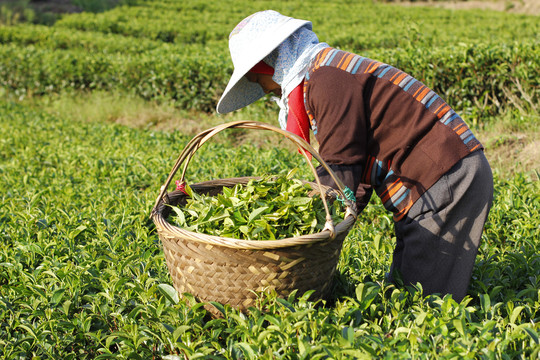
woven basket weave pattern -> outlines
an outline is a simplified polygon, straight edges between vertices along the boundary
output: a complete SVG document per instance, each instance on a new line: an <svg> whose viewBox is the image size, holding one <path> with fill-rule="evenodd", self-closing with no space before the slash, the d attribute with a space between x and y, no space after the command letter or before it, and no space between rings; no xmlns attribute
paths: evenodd
<svg viewBox="0 0 540 360"><path fill-rule="evenodd" d="M342 239L336 239L330 244L321 243L304 248L298 247L289 251L272 252L261 250L244 250L225 248L217 249L212 245L199 244L163 236L166 261L174 284L179 293L190 292L203 301L217 301L221 303L228 303L237 308L244 309L252 305L257 296L253 291L267 291L274 290L283 297L296 288L301 293L311 289L316 290L314 295L317 299L326 297L335 269L341 246ZM216 251L220 254L214 262L201 260L215 257Z"/></svg>

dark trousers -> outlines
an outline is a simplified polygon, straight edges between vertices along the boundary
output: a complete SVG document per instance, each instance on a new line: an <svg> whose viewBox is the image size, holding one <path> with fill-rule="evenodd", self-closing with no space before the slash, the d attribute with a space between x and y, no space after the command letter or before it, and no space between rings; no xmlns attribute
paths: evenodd
<svg viewBox="0 0 540 360"><path fill-rule="evenodd" d="M438 293L442 295L451 294L456 301L461 301L467 292L484 225L492 203L493 193L493 181L491 169L482 151L476 151L461 160L422 195L411 208L405 218L395 224L396 242L390 274L390 280L395 281L394 274L399 273L405 285L422 285L424 295ZM332 169L348 188L356 189L359 208L363 208L369 199L370 190L365 190L360 183L361 165L330 165ZM321 182L329 186L336 186L324 168L319 168L318 172ZM361 198L366 193L367 197Z"/></svg>
<svg viewBox="0 0 540 360"><path fill-rule="evenodd" d="M405 284L415 285L418 281L422 286L424 295L438 293L442 295L451 294L456 301L461 301L467 292L484 225L492 203L493 195L493 181L491 169L482 151L476 151L460 161L421 196L410 209L406 217L395 224L396 241L391 273L398 269Z"/></svg>

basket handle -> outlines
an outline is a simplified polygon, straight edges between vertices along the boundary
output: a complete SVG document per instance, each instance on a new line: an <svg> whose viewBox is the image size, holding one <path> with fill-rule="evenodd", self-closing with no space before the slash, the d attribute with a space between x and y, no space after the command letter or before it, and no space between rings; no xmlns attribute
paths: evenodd
<svg viewBox="0 0 540 360"><path fill-rule="evenodd" d="M177 160L165 182L161 187L159 195L152 210L152 217L157 211L157 207L161 201L166 202L166 191L176 173L182 164L184 164L180 181L184 181L189 162L197 150L206 142L216 134L226 129L237 128L267 130L279 133L293 142L298 148L300 152L306 159L311 169L320 192L323 202L326 214L326 222L323 230L329 230L331 239L335 237L335 230L334 226L320 180L316 170L309 158L306 149L324 167L336 184L346 206L346 212L345 217L350 216L357 217L355 205L345 194L345 186L314 148L302 138L292 133L272 125L255 121L234 121L216 126L201 132L197 135L187 144Z"/></svg>

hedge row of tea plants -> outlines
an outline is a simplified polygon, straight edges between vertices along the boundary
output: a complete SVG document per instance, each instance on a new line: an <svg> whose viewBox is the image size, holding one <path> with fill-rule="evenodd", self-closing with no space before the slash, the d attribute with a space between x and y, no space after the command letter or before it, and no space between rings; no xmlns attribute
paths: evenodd
<svg viewBox="0 0 540 360"><path fill-rule="evenodd" d="M58 50L81 50L89 52L134 54L159 48L168 49L168 44L158 41L151 40L146 38L141 38L134 41L133 37L93 31L77 31L73 29L50 26L27 24L21 24L17 26L9 26L0 27L0 44L15 44L20 47L24 47L33 46L41 49Z"/></svg>
<svg viewBox="0 0 540 360"><path fill-rule="evenodd" d="M210 112L215 108L219 92L223 90L228 79L222 68L229 66L226 60L211 60L201 54L197 56L184 56L186 49L180 53L160 48L140 53L129 53L123 54L113 53L91 52L80 50L50 50L33 46L21 47L10 44L0 47L0 56L3 60L0 64L0 86L19 97L34 96L76 90L80 91L105 90L134 93L147 100L173 100L179 108L203 110Z"/></svg>
<svg viewBox="0 0 540 360"><path fill-rule="evenodd" d="M174 101L178 107L209 112L213 111L221 93L225 87L232 69L228 58L214 56L210 48L194 53L192 47L161 47L133 53L97 52L81 49L58 50L29 45L21 47L17 44L0 45L0 87L17 96L36 96L71 90L103 90L131 92L145 99ZM540 79L534 69L540 68L540 44L490 45L461 45L429 50L412 48L391 50L372 50L371 56L396 66L422 79L457 109L480 116L494 116L513 106L512 98L521 99L522 106L529 110L540 100Z"/></svg>
<svg viewBox="0 0 540 360"><path fill-rule="evenodd" d="M189 296L179 299L171 284L160 242L148 214L171 167L189 138L181 134L138 130L104 122L78 122L0 99L0 280L0 357L4 359L161 359L218 359L475 358L537 358L540 350L540 182L522 174L506 180L495 177L495 197L484 235L468 296L458 305L450 296L421 298L419 291L408 292L385 283L393 248L393 223L379 201L373 200L347 237L339 264L335 298L326 303L306 301L307 295L278 299L271 295L263 296L247 315L216 303L224 318L212 319L202 305ZM226 177L282 173L299 166L298 178L308 177L309 171L297 153L274 148L259 149L247 144L236 148L227 145L227 139L217 137L199 149L187 173L188 183Z"/></svg>
<svg viewBox="0 0 540 360"><path fill-rule="evenodd" d="M294 3L261 0L257 1L240 0L232 3L201 0L185 2L144 0L130 6L122 6L101 14L85 13L71 15L60 20L55 26L85 31L96 31L184 44L194 43L200 45L205 45L214 41L223 42L236 24L246 16L259 10L272 9L287 15L312 21L316 32L322 41L326 41L340 47L358 50L366 50L375 48L403 46L412 42L426 46L438 46L457 42L494 43L538 40L538 24L534 16L511 15L495 12L476 11L462 12L443 11L431 8L410 8L390 6L369 1L338 1L330 3L317 1Z"/></svg>
<svg viewBox="0 0 540 360"><path fill-rule="evenodd" d="M261 9L272 8L289 15L312 20L320 39L334 46L366 55L401 68L433 88L458 110L477 118L490 118L517 107L525 113L534 113L540 90L538 72L540 67L539 26L535 16L510 15L493 12L455 12L424 8L416 9L363 2L352 4L345 2L322 3L318 2L287 3L267 1L241 1L230 4L205 0L191 2L151 1L140 0L99 14L85 13L67 15L51 27L28 25L0 28L0 88L19 97L93 89L132 92L146 99L172 101L180 108L212 112L232 70L227 47L227 36L236 23L248 14Z"/></svg>

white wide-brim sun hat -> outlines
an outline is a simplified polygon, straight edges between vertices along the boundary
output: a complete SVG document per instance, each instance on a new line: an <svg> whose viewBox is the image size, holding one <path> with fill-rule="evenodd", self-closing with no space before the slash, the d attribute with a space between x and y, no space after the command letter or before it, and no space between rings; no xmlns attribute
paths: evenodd
<svg viewBox="0 0 540 360"><path fill-rule="evenodd" d="M298 29L305 26L312 31L312 22L284 16L274 10L266 10L251 15L243 20L234 28L229 37L229 47L234 70L226 88L217 104L217 113L224 114L242 108L263 97L265 94L260 84L249 82L245 76L251 68L262 60Z"/></svg>

